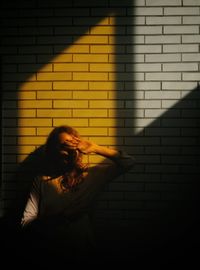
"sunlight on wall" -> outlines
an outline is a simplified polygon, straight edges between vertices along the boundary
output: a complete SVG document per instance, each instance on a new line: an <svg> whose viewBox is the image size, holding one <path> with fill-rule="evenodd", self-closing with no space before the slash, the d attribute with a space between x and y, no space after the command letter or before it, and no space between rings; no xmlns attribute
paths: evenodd
<svg viewBox="0 0 200 270"><path fill-rule="evenodd" d="M113 54L115 53L114 42L109 43L109 37L114 35L114 20L113 16L111 26L111 17L107 17L90 29L80 37L71 45L60 52L48 63L39 68L36 73L31 75L26 82L20 84L18 100L19 115L18 128L18 161L22 161L30 152L40 145L44 143L47 135L55 126L65 124L71 125L79 131L81 135L90 138L98 143L109 145L114 145L115 141L114 136L108 136L109 132L108 130L115 127L115 116L109 117L109 111L115 108L115 66ZM24 70L29 71L34 65L24 65ZM90 162L98 162L99 158L92 156ZM56 46L54 50L60 50Z"/></svg>

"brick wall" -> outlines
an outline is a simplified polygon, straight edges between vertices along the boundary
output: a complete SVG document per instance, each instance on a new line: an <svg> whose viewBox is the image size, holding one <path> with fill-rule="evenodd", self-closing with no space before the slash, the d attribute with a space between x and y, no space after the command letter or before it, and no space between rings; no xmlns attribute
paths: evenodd
<svg viewBox="0 0 200 270"><path fill-rule="evenodd" d="M199 95L198 82L200 78L200 27L200 4L198 0L165 0L109 1L105 0L81 1L77 0L67 1L11 1L7 0L1 11L3 22L2 55L2 82L3 106L2 114L3 150L3 169L1 190L2 196L2 213L6 213L21 197L16 195L23 191L27 181L13 177L20 163L45 142L47 134L57 125L66 124L74 126L84 137L103 145L123 149L136 157L138 163L131 172L107 185L98 201L96 216L99 225L110 225L116 228L138 228L137 234L151 231L151 224L155 231L160 228L160 220L167 216L170 225L174 226L176 214L180 213L180 220L184 219L187 226L193 217L182 214L193 205L198 175L199 115ZM86 161L97 163L102 161L101 157L91 156Z"/></svg>

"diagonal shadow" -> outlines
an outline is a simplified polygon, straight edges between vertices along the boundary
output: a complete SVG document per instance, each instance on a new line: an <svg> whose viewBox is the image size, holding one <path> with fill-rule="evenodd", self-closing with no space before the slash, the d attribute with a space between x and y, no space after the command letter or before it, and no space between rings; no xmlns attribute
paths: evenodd
<svg viewBox="0 0 200 270"><path fill-rule="evenodd" d="M193 90L144 129L142 133L134 134L127 136L126 143L132 146L145 148L143 154L137 155L137 166L131 173L126 175L124 184L117 182L110 184L110 189L115 191L117 199L117 192L124 190L124 198L113 203L113 197L109 199L112 211L123 210L124 215L121 223L117 223L115 218L111 221L111 225L101 235L102 242L110 240L110 245L107 250L113 250L113 254L123 254L126 256L133 256L133 253L143 256L145 250L151 255L157 250L162 257L168 251L170 256L179 256L182 252L186 250L199 247L200 234L199 233L199 200L200 188L199 181L200 171L199 144L200 124L199 120L200 114L200 86ZM105 192L104 196L108 196Z"/></svg>
<svg viewBox="0 0 200 270"><path fill-rule="evenodd" d="M109 6L109 1L96 1L96 3L92 3L92 1L85 1L81 6L81 3L76 6L72 1L62 1L57 4L53 0L47 1L37 1L29 3L22 1L15 3L15 1L9 0L2 4L2 25L3 29L2 34L4 38L2 41L2 47L7 46L9 51L9 47L15 45L17 47L9 57L3 57L3 63L12 63L21 64L18 73L21 73L20 76L14 72L9 74L7 82L18 82L17 86L13 83L13 90L17 90L21 83L26 82L31 75L37 73L42 67L44 65L51 62L54 57L72 45L92 27L98 24L98 22L111 13L116 13L115 7ZM98 6L101 10L99 16L91 16L89 11L93 8L93 12ZM60 4L64 9L59 9ZM30 62L30 66L26 65Z"/></svg>

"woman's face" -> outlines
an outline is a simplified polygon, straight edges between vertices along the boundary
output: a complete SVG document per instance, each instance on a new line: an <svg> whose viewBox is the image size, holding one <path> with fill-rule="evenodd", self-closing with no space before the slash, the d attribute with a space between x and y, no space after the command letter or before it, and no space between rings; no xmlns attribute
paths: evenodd
<svg viewBox="0 0 200 270"><path fill-rule="evenodd" d="M68 134L68 133L63 132L59 134L58 139L58 143L57 147L58 153L57 151L58 157L58 159L61 164L69 164L73 159L74 161L74 157L77 156L77 152L74 147L72 142L73 140L73 135Z"/></svg>

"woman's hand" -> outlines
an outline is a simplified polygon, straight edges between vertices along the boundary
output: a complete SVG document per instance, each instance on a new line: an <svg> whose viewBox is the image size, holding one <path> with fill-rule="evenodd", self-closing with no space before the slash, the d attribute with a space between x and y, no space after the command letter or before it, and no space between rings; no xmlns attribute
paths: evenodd
<svg viewBox="0 0 200 270"><path fill-rule="evenodd" d="M79 138L75 136L70 134L65 139L65 145L70 149L77 150L82 153L85 154L90 154L92 153L104 156L104 157L109 158L113 160L115 160L119 158L119 151L103 146L101 146L93 142Z"/></svg>
<svg viewBox="0 0 200 270"><path fill-rule="evenodd" d="M96 144L92 142L87 140L77 139L78 143L77 146L77 150L84 154L89 154L94 152L96 147L95 148Z"/></svg>
<svg viewBox="0 0 200 270"><path fill-rule="evenodd" d="M70 137L65 141L65 145L70 149L78 150L79 151L84 154L89 154L95 151L96 147L96 144L90 141L81 139L82 138L78 138L72 135L70 135Z"/></svg>

